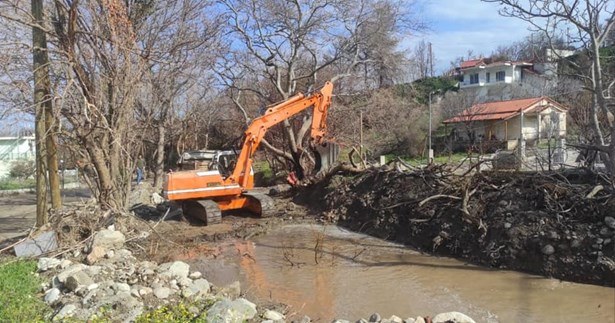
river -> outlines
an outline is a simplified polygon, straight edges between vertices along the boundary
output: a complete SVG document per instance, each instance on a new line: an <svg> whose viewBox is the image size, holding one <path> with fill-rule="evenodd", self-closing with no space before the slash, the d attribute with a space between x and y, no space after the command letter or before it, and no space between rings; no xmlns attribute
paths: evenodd
<svg viewBox="0 0 615 323"><path fill-rule="evenodd" d="M315 321L328 322L335 318L354 320L365 318L376 312L386 318L394 314L403 318L432 315L443 312L458 311L467 314L478 322L615 322L615 288L572 283L511 271L489 269L468 264L454 259L425 255L406 247L332 226L291 225L282 227L248 241L240 241L227 245L219 262L203 259L193 262L212 283L221 287L239 279L244 290L251 298L261 301L281 302L289 305L288 321L307 315Z"/></svg>

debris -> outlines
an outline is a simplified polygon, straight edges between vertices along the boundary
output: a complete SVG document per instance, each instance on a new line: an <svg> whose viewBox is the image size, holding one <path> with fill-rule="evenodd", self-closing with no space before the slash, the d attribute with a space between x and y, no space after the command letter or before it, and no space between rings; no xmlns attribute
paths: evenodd
<svg viewBox="0 0 615 323"><path fill-rule="evenodd" d="M54 231L48 231L42 233L36 237L28 239L18 244L14 247L15 255L18 257L32 257L41 255L56 250L58 247L57 236Z"/></svg>

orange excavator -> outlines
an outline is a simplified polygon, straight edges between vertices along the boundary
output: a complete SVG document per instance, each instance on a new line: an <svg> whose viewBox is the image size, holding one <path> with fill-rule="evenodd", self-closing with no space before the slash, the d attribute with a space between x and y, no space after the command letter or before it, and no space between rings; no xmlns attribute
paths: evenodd
<svg viewBox="0 0 615 323"><path fill-rule="evenodd" d="M221 211L240 209L246 209L263 217L269 216L273 210L274 206L273 201L268 195L251 191L254 186L254 181L252 168L254 155L266 132L272 127L311 107L313 111L311 127L311 145L315 150L315 172L323 170L332 164L337 157L338 151L337 145L326 141L326 119L331 100L333 86L331 82L326 82L323 88L313 93L305 95L300 93L282 102L267 109L264 115L254 119L245 132L245 139L232 171L223 172L224 167L216 167L215 169L182 171L173 172L166 175L163 190L164 198L181 203L183 214L203 220L207 225L221 223Z"/></svg>

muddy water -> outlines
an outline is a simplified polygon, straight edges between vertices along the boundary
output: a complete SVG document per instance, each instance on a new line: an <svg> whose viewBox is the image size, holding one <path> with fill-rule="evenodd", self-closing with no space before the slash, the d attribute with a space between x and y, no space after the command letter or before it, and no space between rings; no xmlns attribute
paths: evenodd
<svg viewBox="0 0 615 323"><path fill-rule="evenodd" d="M306 314L314 320L329 321L334 318L357 319L377 312L386 317L395 314L403 318L420 315L430 315L450 311L459 311L467 314L479 322L615 322L615 289L611 288L564 282L516 272L490 270L451 259L426 256L398 245L351 232L332 226L323 227L319 226L298 225L284 227L252 241L229 245L221 262L197 261L196 264L215 285L226 285L239 277L249 296L261 301L284 302L296 317Z"/></svg>

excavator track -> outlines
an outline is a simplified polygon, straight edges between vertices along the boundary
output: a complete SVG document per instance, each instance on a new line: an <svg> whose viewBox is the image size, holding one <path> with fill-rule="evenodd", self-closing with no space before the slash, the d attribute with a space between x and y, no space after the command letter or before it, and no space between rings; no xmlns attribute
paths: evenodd
<svg viewBox="0 0 615 323"><path fill-rule="evenodd" d="M218 205L215 201L209 200L190 200L182 202L182 209L184 216L195 218L200 220L206 223L206 225L218 224L221 223L222 217L221 211Z"/></svg>
<svg viewBox="0 0 615 323"><path fill-rule="evenodd" d="M260 205L260 217L270 217L274 215L275 207L274 200L266 194L253 192L246 192L241 195L248 197L253 200L257 201Z"/></svg>

